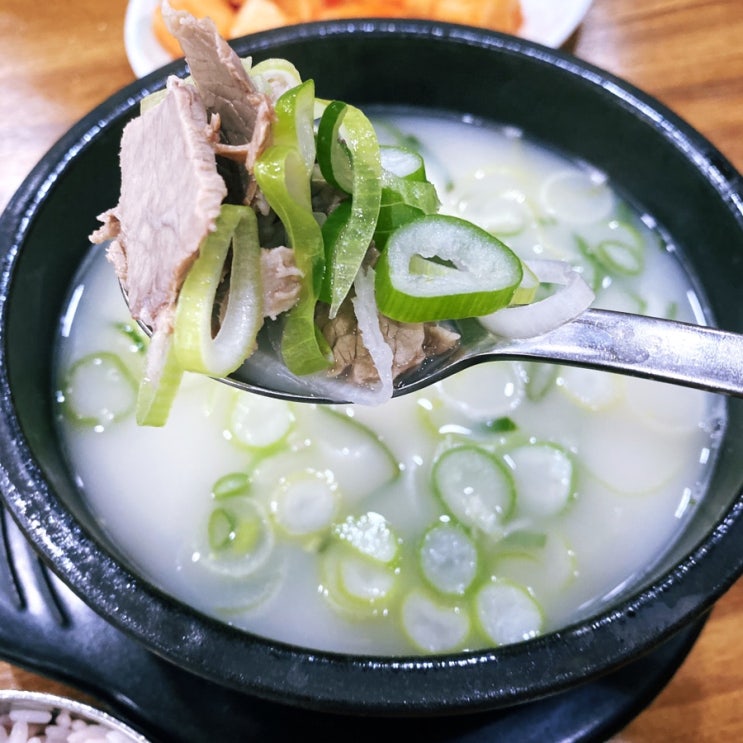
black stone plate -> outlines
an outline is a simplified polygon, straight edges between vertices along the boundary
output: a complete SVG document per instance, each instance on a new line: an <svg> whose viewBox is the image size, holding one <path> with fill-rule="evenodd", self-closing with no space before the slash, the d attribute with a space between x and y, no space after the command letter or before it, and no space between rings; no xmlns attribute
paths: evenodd
<svg viewBox="0 0 743 743"><path fill-rule="evenodd" d="M71 685L98 699L103 707L159 743L193 743L310 740L374 743L413 740L429 743L482 743L501 740L534 743L605 741L632 720L661 691L685 659L706 621L706 616L671 637L662 646L617 671L595 681L539 701L486 713L444 717L411 717L383 718L340 716L286 707L227 689L178 668L149 651L93 612L44 566L6 512L0 506L0 655L9 661Z"/></svg>

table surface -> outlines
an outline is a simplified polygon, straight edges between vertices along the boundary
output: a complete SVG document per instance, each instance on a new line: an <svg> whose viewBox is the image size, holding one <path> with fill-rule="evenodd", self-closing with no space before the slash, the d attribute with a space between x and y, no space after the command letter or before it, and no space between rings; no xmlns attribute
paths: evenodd
<svg viewBox="0 0 743 743"><path fill-rule="evenodd" d="M581 27L566 45L573 53L632 82L673 109L706 136L742 171L743 161L743 1L734 0L595 0ZM26 0L1 0L0 9L0 201L0 211L35 163L66 129L106 97L134 79L122 42L126 0L68 0L63 3L47 3L42 10ZM669 685L645 711L614 739L614 743L637 743L665 738L677 741L743 740L743 641L739 632L743 622L743 582L738 582L718 603L697 644ZM0 688L16 688L64 693L83 698L74 690L0 661Z"/></svg>

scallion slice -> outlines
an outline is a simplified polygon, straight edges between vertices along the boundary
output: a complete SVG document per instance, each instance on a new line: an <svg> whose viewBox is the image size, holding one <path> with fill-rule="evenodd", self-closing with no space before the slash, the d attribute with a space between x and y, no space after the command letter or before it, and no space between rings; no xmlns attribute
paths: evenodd
<svg viewBox="0 0 743 743"><path fill-rule="evenodd" d="M88 355L75 362L66 373L61 393L62 409L71 420L84 426L95 427L104 427L129 415L134 408L136 397L136 382L117 354L101 352Z"/></svg>
<svg viewBox="0 0 743 743"><path fill-rule="evenodd" d="M383 170L399 178L411 181L426 181L425 162L420 154L406 147L398 145L382 145L380 149L380 159Z"/></svg>
<svg viewBox="0 0 743 743"><path fill-rule="evenodd" d="M221 504L211 512L206 528L208 543L208 552L204 557L211 571L238 578L250 576L265 565L275 546L275 535L263 507L257 502L249 498L235 498Z"/></svg>
<svg viewBox="0 0 743 743"><path fill-rule="evenodd" d="M319 533L330 528L339 506L338 486L331 472L312 468L306 468L283 477L278 483L270 500L271 513L277 525L289 536L306 536Z"/></svg>
<svg viewBox="0 0 743 743"><path fill-rule="evenodd" d="M575 494L575 467L569 452L559 445L550 442L534 441L513 448L504 453L504 459L511 469L516 486L517 500L517 507L520 514L527 514L533 517L550 517L563 511L572 500Z"/></svg>
<svg viewBox="0 0 743 743"><path fill-rule="evenodd" d="M384 516L378 513L371 511L356 517L350 516L336 526L334 533L343 542L364 558L388 565L397 559L399 550L399 540Z"/></svg>
<svg viewBox="0 0 743 743"><path fill-rule="evenodd" d="M379 144L372 124L358 108L334 100L326 108L319 123L317 139L317 160L324 178L338 189L350 194L350 204L341 212L329 218L323 231L325 244L326 266L322 296L330 305L330 318L334 317L351 288L373 238L381 201L381 168Z"/></svg>
<svg viewBox="0 0 743 743"><path fill-rule="evenodd" d="M384 615L389 612L391 601L399 590L400 576L391 566L369 560L344 544L335 542L323 551L321 559L322 587L323 594L333 608L342 613L357 618Z"/></svg>
<svg viewBox="0 0 743 743"><path fill-rule="evenodd" d="M150 339L146 368L138 389L136 408L136 420L138 425L159 427L165 424L183 376L183 369L177 357L174 347L172 334L157 330Z"/></svg>
<svg viewBox="0 0 743 743"><path fill-rule="evenodd" d="M227 434L234 442L251 450L270 451L282 444L293 427L295 419L291 406L287 401L242 392L236 395L234 404L229 413Z"/></svg>
<svg viewBox="0 0 743 743"><path fill-rule="evenodd" d="M407 594L401 606L401 621L403 630L415 647L424 652L431 653L444 653L463 648L470 631L471 622L468 612L461 607L440 602L421 590L414 590Z"/></svg>
<svg viewBox="0 0 743 743"><path fill-rule="evenodd" d="M271 131L273 145L282 145L297 148L305 165L308 178L314 166L316 155L316 146L314 128L314 83L311 79L292 88L282 94L276 103L276 120Z"/></svg>
<svg viewBox="0 0 743 743"><path fill-rule="evenodd" d="M212 497L216 500L222 500L247 495L250 489L250 478L248 474L243 472L233 472L222 476L216 481L212 487L211 492Z"/></svg>
<svg viewBox="0 0 743 743"><path fill-rule="evenodd" d="M438 523L426 531L420 544L419 553L420 568L425 579L432 588L444 595L464 595L472 584L478 572L478 554L474 541L460 525L453 523Z"/></svg>
<svg viewBox="0 0 743 743"><path fill-rule="evenodd" d="M385 316L404 322L438 321L486 315L508 305L522 280L523 273L521 261L513 252L496 238L480 228L455 217L440 215L429 215L403 225L391 235L376 267L376 290L379 309ZM418 258L434 264L432 271L412 270Z"/></svg>
<svg viewBox="0 0 743 743"><path fill-rule="evenodd" d="M374 235L375 245L379 250L383 250L390 235L404 224L427 214L435 214L441 205L434 185L425 179L425 172L421 171L422 159L419 155L403 148L382 147L382 188L379 214ZM391 149L400 151L390 164L390 156L386 155L387 163L396 170L388 170L385 165L385 153Z"/></svg>
<svg viewBox="0 0 743 743"><path fill-rule="evenodd" d="M324 110L319 122L317 132L317 148L318 164L322 174L326 181L337 189L351 195L353 188L353 173L352 156L348 145L341 135L341 126L348 111L348 105L342 101L334 100L328 103Z"/></svg>
<svg viewBox="0 0 743 743"><path fill-rule="evenodd" d="M488 639L497 646L519 642L538 636L541 632L544 624L543 609L524 587L504 580L494 580L480 589L475 600L475 612L480 627Z"/></svg>
<svg viewBox="0 0 743 743"><path fill-rule="evenodd" d="M221 208L215 230L206 237L200 248L200 254L187 275L178 298L174 328L174 341L176 354L184 370L216 376L225 376L238 368L254 349L258 332L263 323L260 254L256 214L250 207L224 204ZM218 332L213 337L214 309L217 293L230 253L229 291L226 307Z"/></svg>
<svg viewBox="0 0 743 743"><path fill-rule="evenodd" d="M464 525L476 529L489 536L500 538L505 524L513 512L515 500L515 490L512 476L503 462L485 449L475 446L459 446L447 450L436 460L432 471L433 487L451 515Z"/></svg>
<svg viewBox="0 0 743 743"><path fill-rule="evenodd" d="M322 233L312 211L310 192L310 181L304 160L298 148L285 145L272 145L260 156L255 165L255 175L263 194L285 227L290 245L294 249L296 265L304 274L298 302L287 314L282 340L281 349L284 360L289 370L298 375L309 374L327 368L330 362L320 333L315 323L315 308L324 269L324 253Z"/></svg>
<svg viewBox="0 0 743 743"><path fill-rule="evenodd" d="M286 59L280 58L270 58L262 61L256 65L252 65L252 59L246 58L242 62L256 86L265 94L270 95L272 99L277 99L286 91L298 85L302 82L300 74L294 65Z"/></svg>
<svg viewBox="0 0 743 743"><path fill-rule="evenodd" d="M276 105L277 120L273 128L274 143L257 158L254 168L255 178L265 197L285 228L290 246L294 249L296 265L304 276L298 301L286 316L281 345L281 350L285 364L290 371L298 375L310 374L327 368L330 364L329 351L315 322L315 307L325 271L323 237L312 210L310 183L316 152L314 136L314 82L309 80L282 95Z"/></svg>

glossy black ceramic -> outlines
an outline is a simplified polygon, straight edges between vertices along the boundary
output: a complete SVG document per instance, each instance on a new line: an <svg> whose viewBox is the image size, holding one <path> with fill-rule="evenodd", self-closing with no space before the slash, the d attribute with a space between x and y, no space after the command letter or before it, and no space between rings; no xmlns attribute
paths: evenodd
<svg viewBox="0 0 743 743"><path fill-rule="evenodd" d="M743 571L743 408L740 401L729 401L728 428L708 495L684 535L644 582L603 614L536 640L495 650L428 658L368 658L314 652L257 638L219 623L160 593L120 557L88 512L65 465L55 431L51 376L52 343L60 311L74 273L87 250L87 236L96 225L96 215L117 202L119 187L117 157L121 131L143 95L163 86L167 74L185 72L176 62L121 91L80 122L49 153L22 186L0 221L0 444L2 492L9 511L46 562L88 605L147 649L187 671L239 691L318 710L398 715L485 710L532 700L582 684L637 658L703 614ZM318 96L340 98L356 104L416 105L466 114L522 128L531 137L595 164L669 233L701 286L709 314L723 328L743 332L743 190L739 174L706 140L652 99L623 82L563 54L494 33L424 22L352 21L276 30L237 42L238 51L259 60L274 56L286 57L315 82Z"/></svg>

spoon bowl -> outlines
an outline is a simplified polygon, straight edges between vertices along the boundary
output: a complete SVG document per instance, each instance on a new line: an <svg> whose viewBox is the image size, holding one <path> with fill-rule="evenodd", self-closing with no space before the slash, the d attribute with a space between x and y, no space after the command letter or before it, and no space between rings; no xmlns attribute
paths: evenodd
<svg viewBox="0 0 743 743"><path fill-rule="evenodd" d="M588 309L573 319L544 334L526 338L504 338L490 333L475 319L455 323L461 338L459 344L449 353L431 358L397 378L393 390L393 398L420 390L472 365L485 362L516 359L551 362L615 372L739 397L743 397L743 335L704 326L623 312L599 309ZM268 343L264 343L242 366L221 381L254 393L297 402L321 404L347 403L343 396L344 386L319 374L305 379L292 374L280 361Z"/></svg>

